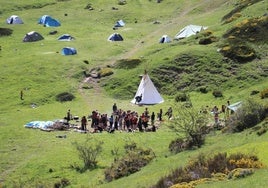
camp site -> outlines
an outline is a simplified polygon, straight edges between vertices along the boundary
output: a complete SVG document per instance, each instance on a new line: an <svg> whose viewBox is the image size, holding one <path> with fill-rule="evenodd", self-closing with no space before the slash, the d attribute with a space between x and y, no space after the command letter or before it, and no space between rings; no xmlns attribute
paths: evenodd
<svg viewBox="0 0 268 188"><path fill-rule="evenodd" d="M181 187L214 188L232 187L237 188L267 187L268 173L268 56L267 0L216 0L212 1L202 0L191 1L177 0L145 0L141 1L127 0L38 0L8 1L0 0L0 90L0 188L26 187L62 188L67 187L112 188L177 188Z"/></svg>

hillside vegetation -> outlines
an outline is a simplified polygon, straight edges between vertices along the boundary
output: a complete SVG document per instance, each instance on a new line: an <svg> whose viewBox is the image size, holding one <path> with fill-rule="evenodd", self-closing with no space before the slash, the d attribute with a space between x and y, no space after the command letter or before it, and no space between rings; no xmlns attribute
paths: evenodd
<svg viewBox="0 0 268 188"><path fill-rule="evenodd" d="M227 181L228 177L222 176L206 181L195 182L190 186L205 187L265 187L268 179L267 172L268 159L267 146L267 117L257 125L237 133L231 133L225 130L214 130L208 134L202 146L178 153L172 153L169 149L169 144L181 134L168 128L173 123L165 116L157 132L136 132L130 133L116 131L113 135L106 132L99 134L83 134L66 130L50 132L24 128L25 124L32 121L45 121L63 119L69 108L74 116L88 116L94 110L111 115L114 102L122 109L142 113L148 106L150 112L158 113L161 108L165 113L170 106L178 106L185 100L196 109L223 105L229 100L233 103L239 101L253 100L263 105L266 110L268 106L268 42L268 19L267 12L268 2L263 0L190 0L89 0L27 0L16 2L0 0L0 90L0 187L149 187L158 186L169 187L171 182L164 177L177 176L176 171L190 165L196 158L217 161L217 156L229 159L239 153L257 158L259 170L249 171L250 176ZM147 106L139 106L130 103L134 96L142 75L146 69L165 102L160 104ZM100 153L94 162L93 168L88 170L84 168L78 146L96 147ZM174 40L174 36L184 27L190 24L206 26L208 28L191 37L180 40ZM44 15L49 15L61 22L61 27L45 27L37 22ZM35 42L23 42L24 35L32 30L41 34L45 39ZM23 24L7 24L6 19L12 15L17 15L23 19ZM111 42L106 40L114 32L120 33L125 39L121 42ZM65 47L73 47L77 49L77 54L68 56L61 55L61 50ZM68 42L56 40L60 35L68 33L76 39ZM173 40L169 43L158 43L162 35L168 35ZM114 28L115 22L121 19L127 24L123 27ZM209 124L213 124L213 116L208 117ZM72 121L73 124L80 126L80 122ZM126 172L126 176L121 174L128 170L134 173ZM140 156L144 158L136 161L134 160Z"/></svg>

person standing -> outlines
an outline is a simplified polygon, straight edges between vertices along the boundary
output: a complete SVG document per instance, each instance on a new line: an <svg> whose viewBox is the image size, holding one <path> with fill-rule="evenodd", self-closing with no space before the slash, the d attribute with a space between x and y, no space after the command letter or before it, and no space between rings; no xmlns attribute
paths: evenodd
<svg viewBox="0 0 268 188"><path fill-rule="evenodd" d="M214 106L212 110L212 112L214 115L214 121L216 126L218 126L219 120L219 112L220 114L218 107L216 106Z"/></svg>
<svg viewBox="0 0 268 188"><path fill-rule="evenodd" d="M167 115L169 120L172 118L172 111L173 113L172 107L169 107L169 108L165 115Z"/></svg>
<svg viewBox="0 0 268 188"><path fill-rule="evenodd" d="M117 112L117 106L115 102L112 108L114 114L115 113Z"/></svg>
<svg viewBox="0 0 268 188"><path fill-rule="evenodd" d="M151 125L154 125L155 119L155 114L156 113L152 112L151 117Z"/></svg>
<svg viewBox="0 0 268 188"><path fill-rule="evenodd" d="M24 92L23 94L23 90L21 90L20 95L20 99L23 100L25 100L23 98Z"/></svg>
<svg viewBox="0 0 268 188"><path fill-rule="evenodd" d="M81 130L85 131L86 132L87 131L86 124L87 126L87 121L86 116L83 116L81 120Z"/></svg>
<svg viewBox="0 0 268 188"><path fill-rule="evenodd" d="M159 121L162 121L163 112L161 108L160 111L158 115Z"/></svg>
<svg viewBox="0 0 268 188"><path fill-rule="evenodd" d="M66 118L67 122L68 125L69 123L69 122L71 119L71 115L70 108L67 112Z"/></svg>

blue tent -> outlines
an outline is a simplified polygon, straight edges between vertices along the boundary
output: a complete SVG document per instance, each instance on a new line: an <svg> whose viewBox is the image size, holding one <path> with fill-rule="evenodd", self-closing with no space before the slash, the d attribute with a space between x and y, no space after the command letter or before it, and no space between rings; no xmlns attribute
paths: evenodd
<svg viewBox="0 0 268 188"><path fill-rule="evenodd" d="M123 37L119 34L117 33L113 33L115 34L110 35L108 39L108 41L123 41Z"/></svg>
<svg viewBox="0 0 268 188"><path fill-rule="evenodd" d="M61 52L62 55L73 55L77 54L77 52L75 48L69 47L64 47Z"/></svg>
<svg viewBox="0 0 268 188"><path fill-rule="evenodd" d="M74 40L74 36L73 38L72 36L68 34L64 34L57 39L60 41L69 41Z"/></svg>
<svg viewBox="0 0 268 188"><path fill-rule="evenodd" d="M47 27L59 27L61 25L59 21L55 19L48 15L44 15L39 19L38 24L41 24Z"/></svg>

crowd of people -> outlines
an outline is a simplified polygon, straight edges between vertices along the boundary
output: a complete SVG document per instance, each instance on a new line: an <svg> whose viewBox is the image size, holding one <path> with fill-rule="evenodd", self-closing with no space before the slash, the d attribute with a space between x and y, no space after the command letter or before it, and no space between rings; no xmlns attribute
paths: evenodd
<svg viewBox="0 0 268 188"><path fill-rule="evenodd" d="M101 113L97 110L92 111L88 116L82 116L81 120L79 120L80 126L81 131L95 133L100 133L104 131L111 133L117 131L124 132L122 131L128 132L132 132L136 131L143 132L155 132L159 127L159 123L156 123L156 121L159 122L163 121L163 111L164 110L160 109L159 113L155 114L155 112L150 113L148 107L145 107L144 111L140 115L138 112L129 110L118 109L117 104L113 103L111 115L105 113ZM68 124L72 118L71 113L69 109L65 118ZM171 106L165 114L170 118L172 117L172 109Z"/></svg>
<svg viewBox="0 0 268 188"><path fill-rule="evenodd" d="M110 115L105 113L101 113L97 110L92 111L88 116L82 116L81 121L77 116L76 120L81 123L79 129L84 132L99 133L106 131L110 133L114 133L115 131L126 132L135 132L133 131L146 132L146 131L155 132L159 128L159 124L163 121L163 115L169 120L173 118L173 110L170 106L164 114L161 108L157 114L154 112L150 113L148 107L145 107L143 112L140 115L138 112L129 110L118 109L118 108L115 102L112 107L112 111ZM216 105L211 109L207 106L201 112L206 113L210 112L214 118L214 126L220 126L221 122L220 114L224 114L223 115L224 120L226 120L232 112L226 107L231 104L228 100L226 105L222 105L220 110ZM68 125L70 122L70 120L74 119L69 109L65 118Z"/></svg>

